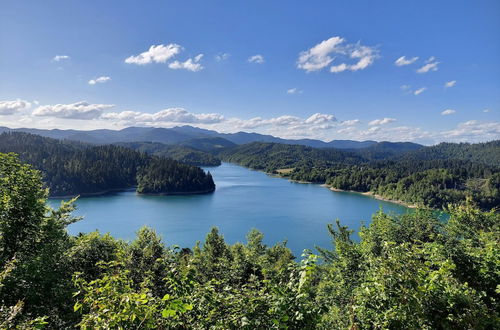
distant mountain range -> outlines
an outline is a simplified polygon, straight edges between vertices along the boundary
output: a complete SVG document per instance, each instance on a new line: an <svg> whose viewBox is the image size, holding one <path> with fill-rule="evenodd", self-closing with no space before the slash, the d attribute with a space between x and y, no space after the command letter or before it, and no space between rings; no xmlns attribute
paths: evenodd
<svg viewBox="0 0 500 330"><path fill-rule="evenodd" d="M211 151L218 148L226 148L235 145L240 145L255 142L266 142L301 145L317 148L358 149L379 146L378 142L369 140L365 141L341 140L333 140L329 142L312 139L284 139L272 136L255 133L242 132L234 133L221 133L211 130L203 129L190 126L178 126L180 127L168 128L130 127L120 130L113 130L103 129L87 131L75 130L66 130L54 129L50 130L25 128L13 129L5 127L0 127L0 133L10 131L30 133L57 139L63 139L98 144L106 144L124 142L157 142L167 144L185 145L193 148L205 151ZM417 149L423 147L422 145L407 142L402 145L399 143L384 142L383 148L390 148Z"/></svg>

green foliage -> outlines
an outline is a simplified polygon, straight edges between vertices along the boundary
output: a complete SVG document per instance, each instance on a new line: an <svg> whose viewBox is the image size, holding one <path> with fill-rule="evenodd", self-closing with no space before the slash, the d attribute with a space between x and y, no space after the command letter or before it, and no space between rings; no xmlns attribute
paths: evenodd
<svg viewBox="0 0 500 330"><path fill-rule="evenodd" d="M58 196L96 194L138 186L138 193L184 193L213 191L215 186L212 177L204 173L200 168L180 163L170 159L151 156L123 147L109 145L95 146L72 142L62 141L24 133L5 133L0 135L0 152L15 152L19 153L21 160L31 164L42 172L51 196Z"/></svg>
<svg viewBox="0 0 500 330"><path fill-rule="evenodd" d="M216 189L210 172L206 173L200 168L178 163L174 161L160 158L152 158L147 165L140 169L137 175L137 192L147 194L168 194L191 193L203 193L212 192Z"/></svg>
<svg viewBox="0 0 500 330"><path fill-rule="evenodd" d="M157 142L125 142L114 144L159 157L172 159L188 165L203 166L218 166L222 163L217 157L207 152L180 145L170 145Z"/></svg>
<svg viewBox="0 0 500 330"><path fill-rule="evenodd" d="M212 228L203 242L191 249L168 248L151 228L141 228L130 244L96 232L70 237L66 231L66 226L80 219L72 217L73 201L63 203L56 211L45 207L46 195L39 172L19 162L15 155L0 155L1 229L0 300L0 328L17 329L49 328L60 329L79 327L83 329L437 329L495 329L500 325L499 309L500 257L498 253L500 214L495 211L483 212L469 199L465 204L448 206L448 222L441 221L438 214L425 209L398 216L386 214L380 211L374 215L371 223L360 230L358 240L352 237L353 231L337 222L328 226L333 245L331 249L318 248L323 262L317 263L318 256L306 252L297 262L285 242L269 247L263 243L263 234L254 229L249 232L246 243L227 244L217 228Z"/></svg>

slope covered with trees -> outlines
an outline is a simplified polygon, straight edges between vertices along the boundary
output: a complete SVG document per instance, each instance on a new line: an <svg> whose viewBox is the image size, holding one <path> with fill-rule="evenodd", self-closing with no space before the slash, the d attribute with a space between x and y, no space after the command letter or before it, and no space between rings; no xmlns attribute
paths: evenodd
<svg viewBox="0 0 500 330"><path fill-rule="evenodd" d="M200 166L219 166L221 163L220 159L210 153L184 146L176 145L169 145L157 142L124 142L114 144L152 155L165 158L169 158L189 165Z"/></svg>
<svg viewBox="0 0 500 330"><path fill-rule="evenodd" d="M179 163L170 159L155 157L126 148L112 145L94 146L71 142L57 140L24 133L5 133L0 135L0 152L16 152L22 160L42 171L51 196L60 196L93 194L139 186L142 193L154 192L159 193L182 193L207 191L213 191L215 187L212 178L196 167ZM162 168L162 172L154 171L154 167L148 166L153 162ZM152 189L153 185L159 188ZM176 192L175 188L181 189Z"/></svg>
<svg viewBox="0 0 500 330"><path fill-rule="evenodd" d="M239 146L225 150L220 155L223 160L240 164L248 167L282 175L294 180L325 183L336 189L369 192L390 199L432 208L441 208L449 203L457 203L470 198L485 210L500 206L500 140L487 143L475 144L442 144L430 147L422 147L414 144L396 143L380 143L367 148L348 151L333 149L318 149L296 145L288 145L268 143L255 143Z"/></svg>
<svg viewBox="0 0 500 330"><path fill-rule="evenodd" d="M469 203L448 208L450 217L447 223L440 221L433 212L422 210L399 216L376 213L370 225L361 228L359 241L353 237L353 232L339 223L328 226L333 246L320 248L317 256L307 251L298 262L283 242L270 247L263 244L263 235L255 229L249 232L246 243L227 244L215 227L210 231L202 244L189 248L168 247L151 228L140 229L135 240L129 243L95 232L70 236L65 227L76 221L86 221L72 217L73 203L62 203L58 210L49 209L40 173L27 165L21 164L15 156L0 154L0 328L93 329L410 329L496 329L499 324L499 295L498 290L500 257L497 250L500 240L500 213L481 211Z"/></svg>

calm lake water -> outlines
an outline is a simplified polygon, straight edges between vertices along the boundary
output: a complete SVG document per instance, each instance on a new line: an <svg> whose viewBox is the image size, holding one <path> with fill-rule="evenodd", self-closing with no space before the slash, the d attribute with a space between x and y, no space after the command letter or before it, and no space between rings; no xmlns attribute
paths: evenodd
<svg viewBox="0 0 500 330"><path fill-rule="evenodd" d="M407 207L374 199L370 197L348 192L334 192L319 185L295 183L284 179L274 177L236 165L225 163L215 168L209 168L214 178L217 188L213 194L184 196L141 196L132 191L121 192L97 197L80 198L77 202L78 209L75 214L84 216L84 219L70 226L68 231L73 234L98 230L102 233L108 232L119 239L132 240L137 230L144 225L152 227L160 234L167 245L178 245L182 247L193 247L197 240L202 241L213 225L217 226L228 243L246 242L245 236L251 228L257 228L265 234L265 244L272 245L280 241L286 240L296 256L300 256L303 249L314 249L315 246L330 247L331 243L326 226L339 218L342 224L357 230L363 222L368 224L372 214L381 208L387 212L403 213L409 211ZM48 202L55 207L61 202L56 199L52 199Z"/></svg>

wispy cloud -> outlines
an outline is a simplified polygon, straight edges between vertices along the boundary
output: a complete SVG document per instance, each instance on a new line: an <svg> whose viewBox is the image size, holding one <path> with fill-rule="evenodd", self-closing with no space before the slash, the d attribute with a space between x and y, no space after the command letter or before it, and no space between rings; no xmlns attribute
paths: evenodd
<svg viewBox="0 0 500 330"><path fill-rule="evenodd" d="M395 63L396 66L404 66L409 65L417 61L419 57L406 58L406 56L402 56L396 60Z"/></svg>
<svg viewBox="0 0 500 330"><path fill-rule="evenodd" d="M250 63L254 63L261 64L265 62L263 55L257 54L256 55L250 56L247 61Z"/></svg>
<svg viewBox="0 0 500 330"><path fill-rule="evenodd" d="M430 71L437 71L438 69L438 64L441 62L436 61L435 57L432 56L427 60L425 65L424 65L415 71L418 73L426 73Z"/></svg>
<svg viewBox="0 0 500 330"><path fill-rule="evenodd" d="M492 110L488 109L484 109L483 111L484 113L488 113Z"/></svg>
<svg viewBox="0 0 500 330"><path fill-rule="evenodd" d="M414 95L418 95L422 93L428 88L425 87L421 87L423 88L420 88L414 91Z"/></svg>
<svg viewBox="0 0 500 330"><path fill-rule="evenodd" d="M103 111L114 107L114 105L106 104L91 104L82 100L81 102L78 102L70 104L66 104L46 105L37 107L33 112L33 116L41 116L61 118L74 119L94 119L99 118Z"/></svg>
<svg viewBox="0 0 500 330"><path fill-rule="evenodd" d="M303 91L297 88L291 88L287 90L286 93L289 94L293 95L294 94L301 94Z"/></svg>
<svg viewBox="0 0 500 330"><path fill-rule="evenodd" d="M88 83L90 85L94 85L99 83L103 83L107 82L111 80L111 78L107 76L102 76L95 79L89 80Z"/></svg>
<svg viewBox="0 0 500 330"><path fill-rule="evenodd" d="M219 62L224 61L230 58L230 54L228 53L222 53L220 54L219 54L215 56L215 60Z"/></svg>
<svg viewBox="0 0 500 330"><path fill-rule="evenodd" d="M177 44L172 43L167 45L159 44L161 45L153 45L146 51L138 55L132 56L125 59L125 63L130 64L144 65L152 63L166 63L170 59L181 52L183 48Z"/></svg>
<svg viewBox="0 0 500 330"><path fill-rule="evenodd" d="M452 109L447 109L443 111L442 110L441 115L451 115L456 113L456 111Z"/></svg>
<svg viewBox="0 0 500 330"><path fill-rule="evenodd" d="M57 55L53 57L53 61L59 62L65 60L69 60L70 58L70 56L66 55Z"/></svg>
<svg viewBox="0 0 500 330"><path fill-rule="evenodd" d="M336 58L342 58L345 60L355 60L354 64L343 62L330 66L330 72L335 73L339 73L345 71L355 71L362 70L373 64L374 60L379 57L378 50L374 47L363 46L359 42L355 44L345 44L345 39L338 36L335 36L323 41L309 49L300 53L297 62L297 68L302 69L308 72L318 71L323 69L333 63Z"/></svg>
<svg viewBox="0 0 500 330"><path fill-rule="evenodd" d="M184 69L190 71L195 72L199 71L203 69L203 66L199 63L203 56L203 54L200 54L196 56L195 55L194 59L189 58L189 59L183 62L175 61L171 62L168 66L169 68L174 69Z"/></svg>
<svg viewBox="0 0 500 330"><path fill-rule="evenodd" d="M383 125L394 122L397 120L394 118L384 118L382 119L377 119L369 122L368 125L372 126L379 125Z"/></svg>
<svg viewBox="0 0 500 330"><path fill-rule="evenodd" d="M455 85L457 81L455 80L450 81L446 82L444 86L445 88L449 88L455 86Z"/></svg>
<svg viewBox="0 0 500 330"><path fill-rule="evenodd" d="M11 101L0 101L0 115L11 115L28 108L31 106L30 102L19 99Z"/></svg>

